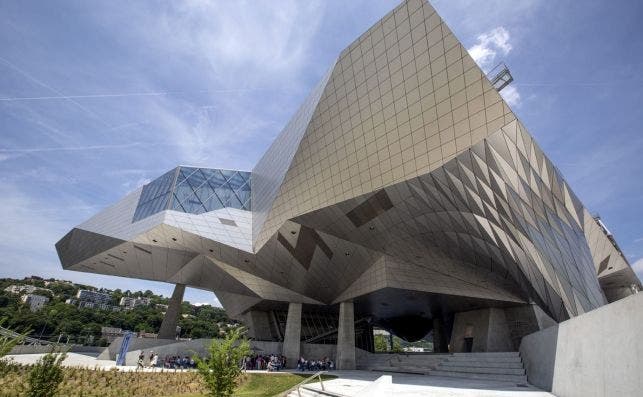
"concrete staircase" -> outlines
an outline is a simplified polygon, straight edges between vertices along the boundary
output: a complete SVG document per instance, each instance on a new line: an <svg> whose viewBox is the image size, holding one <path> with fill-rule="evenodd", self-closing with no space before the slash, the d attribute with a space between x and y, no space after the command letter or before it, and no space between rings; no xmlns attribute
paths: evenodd
<svg viewBox="0 0 643 397"><path fill-rule="evenodd" d="M527 384L527 378L519 352L481 352L477 353L455 353L438 364L435 370L430 371L430 375L449 377L454 377L474 379L504 381L509 382Z"/></svg>
<svg viewBox="0 0 643 397"><path fill-rule="evenodd" d="M438 364L452 355L446 354L406 354L402 353L394 354L385 354L381 353L375 354L370 353L364 360L358 360L357 369L377 371L416 374L427 374L437 368Z"/></svg>

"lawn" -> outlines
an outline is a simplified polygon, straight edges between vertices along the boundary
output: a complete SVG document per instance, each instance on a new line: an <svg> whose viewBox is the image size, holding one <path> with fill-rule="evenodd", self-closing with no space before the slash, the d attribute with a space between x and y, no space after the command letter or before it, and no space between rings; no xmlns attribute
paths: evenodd
<svg viewBox="0 0 643 397"><path fill-rule="evenodd" d="M72 397L206 397L202 381L196 372L128 372L65 368L65 377L57 396ZM302 381L312 374L300 375L284 373L250 373L244 374L234 395L240 397L271 397L283 392ZM27 387L26 379L28 367L22 366L16 366L11 372L0 377L0 397L26 397ZM323 379L330 379L336 377L326 375Z"/></svg>
<svg viewBox="0 0 643 397"><path fill-rule="evenodd" d="M277 373L266 374L253 373L244 375L244 376L239 386L233 395L236 397L273 397L285 391L303 381L312 374L301 375L297 374ZM206 394L176 394L167 397L206 397ZM336 378L334 375L323 375L322 380L328 380ZM318 382L317 377L309 382Z"/></svg>

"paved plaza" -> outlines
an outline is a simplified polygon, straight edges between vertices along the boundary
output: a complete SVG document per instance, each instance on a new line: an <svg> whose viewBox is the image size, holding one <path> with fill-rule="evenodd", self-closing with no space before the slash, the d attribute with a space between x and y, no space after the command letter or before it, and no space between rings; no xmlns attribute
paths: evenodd
<svg viewBox="0 0 643 397"><path fill-rule="evenodd" d="M370 396L389 396L393 395L397 397L416 396L429 396L433 397L452 396L473 396L490 397L513 396L538 397L553 396L553 394L541 390L532 386L519 386L515 383L486 380L477 380L426 375L419 375L353 370L349 371L333 371L331 374L339 378L324 382L324 390L348 396L355 396L362 395L364 390L368 390ZM68 353L63 366L106 370L117 367L113 360L98 360L94 355L75 353ZM19 364L35 364L43 354L24 354L20 355L10 355L6 357ZM373 382L383 376L391 376L391 383L383 382L374 387ZM136 371L136 366L118 366L119 371ZM161 368L144 368L144 372L161 371ZM320 383L313 383L309 387L321 389ZM272 372L276 376L287 372ZM247 371L265 373L267 371Z"/></svg>

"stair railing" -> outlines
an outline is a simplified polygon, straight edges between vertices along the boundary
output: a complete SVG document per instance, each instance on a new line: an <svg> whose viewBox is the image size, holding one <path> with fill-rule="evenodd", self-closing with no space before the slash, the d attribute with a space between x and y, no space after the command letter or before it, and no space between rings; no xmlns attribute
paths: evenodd
<svg viewBox="0 0 643 397"><path fill-rule="evenodd" d="M319 371L305 379L296 385L289 389L280 395L283 397L287 396L292 391L296 390L297 392L298 397L301 397L300 387L307 383L311 380L317 377L319 380L321 386L321 390L323 391L325 390L323 382L322 375L326 373L326 371Z"/></svg>

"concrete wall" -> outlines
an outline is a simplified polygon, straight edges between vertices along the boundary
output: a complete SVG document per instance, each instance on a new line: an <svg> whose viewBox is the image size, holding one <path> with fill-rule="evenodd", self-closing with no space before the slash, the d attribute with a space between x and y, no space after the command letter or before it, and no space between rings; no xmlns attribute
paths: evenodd
<svg viewBox="0 0 643 397"><path fill-rule="evenodd" d="M510 351L514 350L503 309L490 308L456 313L450 343L452 352L465 352L465 337L472 335L473 339L472 352L489 352Z"/></svg>
<svg viewBox="0 0 643 397"><path fill-rule="evenodd" d="M246 313L242 317L243 322L248 328L248 338L254 338L260 340L271 340L273 336L270 327L269 312L253 310Z"/></svg>
<svg viewBox="0 0 643 397"><path fill-rule="evenodd" d="M515 350L511 341L508 324L505 316L505 312L503 309L491 308L489 311L489 318L486 345L486 351L491 352L502 352Z"/></svg>
<svg viewBox="0 0 643 397"><path fill-rule="evenodd" d="M333 344L310 344L302 343L301 348L302 355L305 359L310 360L319 360L327 357L334 362L336 362L336 358L337 346Z"/></svg>
<svg viewBox="0 0 643 397"><path fill-rule="evenodd" d="M9 354L38 354L47 353L51 351L53 346L49 345L42 345L38 346L28 345L18 345L11 350ZM72 346L60 345L60 348L70 352L81 353L98 354L102 352L106 347L86 346Z"/></svg>
<svg viewBox="0 0 643 397"><path fill-rule="evenodd" d="M549 328L524 337L520 346L520 351L530 383L547 390L560 397L643 396L643 296L642 292L576 317Z"/></svg>
<svg viewBox="0 0 643 397"><path fill-rule="evenodd" d="M513 350L518 351L520 344L523 337L530 334L557 324L554 320L545 313L541 308L534 304L530 304L506 308L504 310L512 343Z"/></svg>
<svg viewBox="0 0 643 397"><path fill-rule="evenodd" d="M145 351L146 361L150 352L154 351L159 357L160 362L167 356L190 356L194 354L205 357L212 339L197 339L189 341L179 341L164 339L133 338L130 342L129 350L126 356L126 365L136 365L140 352ZM301 354L308 360L316 360L326 357L328 357L335 362L336 345L312 344L301 343ZM251 340L250 343L253 350L256 354L270 355L271 354L281 354L282 350L282 342L258 341ZM122 342L122 338L118 338L107 348L100 348L105 349L98 359L114 360Z"/></svg>
<svg viewBox="0 0 643 397"><path fill-rule="evenodd" d="M159 346L180 342L173 339L140 338L131 338L128 351L141 350L147 350ZM98 359L105 360L115 360L118 352L122 343L123 337L118 337L99 355Z"/></svg>

